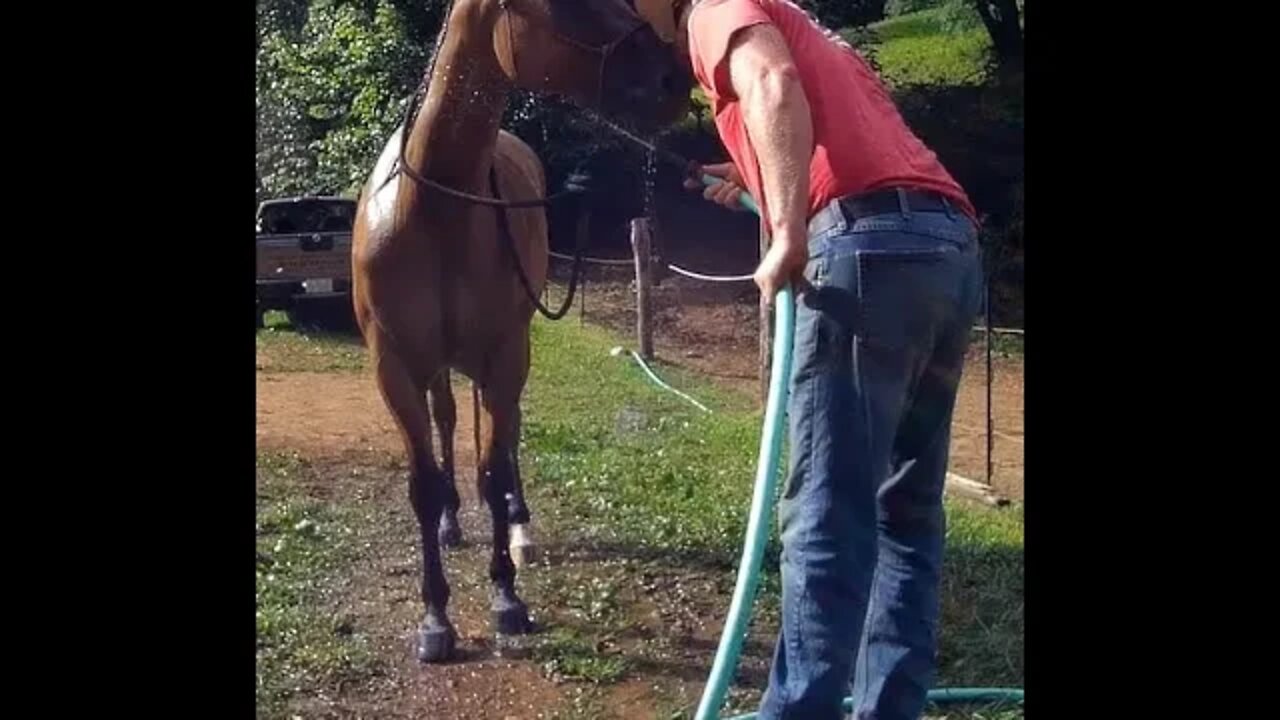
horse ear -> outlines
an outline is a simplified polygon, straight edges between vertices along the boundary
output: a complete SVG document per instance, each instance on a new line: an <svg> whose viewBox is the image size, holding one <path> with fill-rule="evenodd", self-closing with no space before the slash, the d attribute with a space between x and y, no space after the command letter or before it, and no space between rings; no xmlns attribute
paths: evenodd
<svg viewBox="0 0 1280 720"><path fill-rule="evenodd" d="M637 12L652 28L661 41L668 44L675 43L677 31L674 0L634 0L635 8Z"/></svg>

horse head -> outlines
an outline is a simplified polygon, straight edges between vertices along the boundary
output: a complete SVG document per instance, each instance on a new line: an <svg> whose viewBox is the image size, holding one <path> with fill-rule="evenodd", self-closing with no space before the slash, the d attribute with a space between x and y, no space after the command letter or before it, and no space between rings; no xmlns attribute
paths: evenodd
<svg viewBox="0 0 1280 720"><path fill-rule="evenodd" d="M672 44L661 41L653 26L635 10L634 0L496 0L502 14L495 25L495 48L500 65L510 81L521 88L563 95L580 104L648 132L675 120L688 110L692 77L681 63Z"/></svg>

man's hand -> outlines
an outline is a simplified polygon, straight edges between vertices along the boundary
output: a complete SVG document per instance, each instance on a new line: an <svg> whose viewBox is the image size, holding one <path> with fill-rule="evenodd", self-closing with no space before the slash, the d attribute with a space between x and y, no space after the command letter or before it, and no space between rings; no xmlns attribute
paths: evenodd
<svg viewBox="0 0 1280 720"><path fill-rule="evenodd" d="M744 182L733 163L723 163L701 166L702 173L723 179L722 182L706 187L699 178L687 178L684 183L686 189L693 190L705 188L703 194L706 199L731 209L741 211L745 210L737 200L743 191Z"/></svg>
<svg viewBox="0 0 1280 720"><path fill-rule="evenodd" d="M808 251L806 239L802 237L795 240L772 241L766 254L754 274L754 280L761 291L767 304L771 304L778 291L790 282L793 289L798 294L809 285L803 274L808 260Z"/></svg>

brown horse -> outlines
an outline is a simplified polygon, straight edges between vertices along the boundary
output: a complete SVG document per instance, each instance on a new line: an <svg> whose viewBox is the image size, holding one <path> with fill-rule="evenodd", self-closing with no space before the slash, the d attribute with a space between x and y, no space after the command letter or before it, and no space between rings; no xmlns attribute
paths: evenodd
<svg viewBox="0 0 1280 720"><path fill-rule="evenodd" d="M357 319L372 358L377 385L402 435L410 463L410 499L419 524L423 554L422 597L427 608L418 636L418 659L429 663L449 658L456 636L446 612L450 592L442 567L438 528L446 506L456 506L456 492L434 460L427 392L450 370L457 370L478 385L480 401L478 491L490 509L494 534L490 576L493 585L492 618L499 634L529 632L528 610L515 591L515 569L509 550L509 522L529 520L513 465L519 436L520 402L530 363L529 325L547 270L546 182L540 161L525 143L498 128L512 87L559 94L647 129L676 118L687 106L689 84L674 55L625 0L456 0L449 8L436 54L431 60L422 108L391 136L360 197L353 242L353 296ZM452 397L444 414L452 434Z"/></svg>

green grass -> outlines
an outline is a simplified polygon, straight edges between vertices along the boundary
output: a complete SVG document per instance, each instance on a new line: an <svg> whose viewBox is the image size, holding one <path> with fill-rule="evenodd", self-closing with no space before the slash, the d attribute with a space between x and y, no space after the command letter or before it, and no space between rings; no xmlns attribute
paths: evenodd
<svg viewBox="0 0 1280 720"><path fill-rule="evenodd" d="M875 55L885 79L892 86L923 84L940 85L978 84L984 79L984 65L990 46L990 38L983 26L956 32L947 32L942 23L943 7L891 18L871 25L870 29L878 41L875 45ZM841 33L851 39L852 32L846 30Z"/></svg>
<svg viewBox="0 0 1280 720"><path fill-rule="evenodd" d="M658 364L653 370L668 383L691 394L714 411L711 416L651 383L629 355L609 356L613 340L601 330L538 321L533 328L535 346L531 383L526 395L523 437L526 458L537 471L528 483L546 490L564 503L599 520L601 536L591 540L642 546L665 551L721 551L738 542L742 525L741 502L752 481L759 421L750 401ZM720 553L722 561L731 561L730 553Z"/></svg>
<svg viewBox="0 0 1280 720"><path fill-rule="evenodd" d="M314 502L300 495L290 484L308 471L302 462L289 456L263 455L258 461L257 536L257 702L259 717L289 717L288 703L300 690L331 689L337 691L347 684L359 682L379 670L365 638L353 631L351 619L327 612L326 589L337 586L335 580L353 555L350 526L340 509Z"/></svg>
<svg viewBox="0 0 1280 720"><path fill-rule="evenodd" d="M265 328L257 330L256 345L259 361L259 369L274 372L356 372L366 368L367 354L358 337L352 334L313 331L301 332L291 326L283 313L269 312L266 317Z"/></svg>
<svg viewBox="0 0 1280 720"><path fill-rule="evenodd" d="M600 652L591 638L571 628L561 627L539 637L533 648L533 657L550 677L584 681L595 684L607 684L615 682L623 678L628 668L626 659L619 655L608 655Z"/></svg>
<svg viewBox="0 0 1280 720"><path fill-rule="evenodd" d="M1003 359L1016 358L1022 359L1025 355L1025 336L1016 334L992 333L992 356ZM981 354L985 352L984 346L986 333L979 329L975 329L971 336L971 353Z"/></svg>

